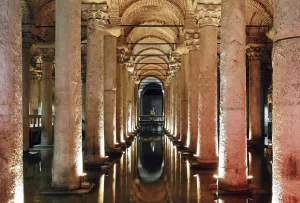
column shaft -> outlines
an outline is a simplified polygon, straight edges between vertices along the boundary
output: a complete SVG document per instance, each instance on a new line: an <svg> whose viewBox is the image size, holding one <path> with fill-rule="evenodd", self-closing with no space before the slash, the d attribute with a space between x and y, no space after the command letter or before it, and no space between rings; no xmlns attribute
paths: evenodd
<svg viewBox="0 0 300 203"><path fill-rule="evenodd" d="M56 102L55 125L55 133L53 162L52 173L52 187L64 189L75 189L80 187L80 175L82 175L83 166L82 163L82 119L81 115L82 111L81 106L81 50L80 46L81 38L81 0L56 0L56 28L55 53L56 59L55 80Z"/></svg>
<svg viewBox="0 0 300 203"><path fill-rule="evenodd" d="M116 115L117 118L116 123L116 129L117 142L122 143L120 142L124 142L124 138L123 121L123 93L122 89L123 79L123 69L122 64L118 64L117 71L116 81L117 83L117 101L116 106L117 104Z"/></svg>
<svg viewBox="0 0 300 203"><path fill-rule="evenodd" d="M122 75L123 79L122 83L123 81L123 125L124 139L126 138L128 134L126 133L128 133L127 124L128 124L127 121L128 108L127 99L128 94L127 90L128 82L128 73L126 69L123 69L123 73Z"/></svg>
<svg viewBox="0 0 300 203"><path fill-rule="evenodd" d="M23 99L23 151L25 152L29 150L29 127L30 123L29 118L29 111L30 91L30 49L31 45L30 42L31 38L31 34L28 35L30 36L24 37L23 38L22 61L23 68L22 69L22 75L23 95L22 93ZM22 34L26 36L26 33Z"/></svg>
<svg viewBox="0 0 300 203"><path fill-rule="evenodd" d="M279 203L292 202L300 202L300 197L299 189L300 185L300 144L299 140L300 128L300 63L300 20L299 15L300 5L300 1L296 0L283 0L276 1L274 21L275 35L273 50L273 112L272 116L273 128L273 195L273 202Z"/></svg>
<svg viewBox="0 0 300 203"><path fill-rule="evenodd" d="M253 144L257 144L261 143L262 130L261 123L261 77L260 68L261 70L260 62L260 58L258 57L253 56L249 56L249 139Z"/></svg>
<svg viewBox="0 0 300 203"><path fill-rule="evenodd" d="M217 26L204 26L200 28L200 41L201 53L200 60L199 87L199 99L198 104L199 108L198 117L198 140L197 151L198 161L202 163L218 163L217 150Z"/></svg>
<svg viewBox="0 0 300 203"><path fill-rule="evenodd" d="M22 108L22 39L21 24L22 20L21 1L2 0L0 4L1 13L0 16L1 21L0 26L0 34L1 38L0 49L0 88L0 140L1 138L0 147L1 151L0 168L0 195L0 203L19 202L24 202L23 175L23 151Z"/></svg>
<svg viewBox="0 0 300 203"><path fill-rule="evenodd" d="M38 113L39 103L40 83L40 79L38 79L37 76L35 76L36 78L32 78L30 82L30 115L37 115Z"/></svg>
<svg viewBox="0 0 300 203"><path fill-rule="evenodd" d="M219 160L219 187L229 190L243 190L248 188L246 176L247 176L246 145L246 88L245 47L246 40L245 25L245 0L222 0L221 35L221 66L220 70L221 74L220 117L220 137Z"/></svg>
<svg viewBox="0 0 300 203"><path fill-rule="evenodd" d="M190 69L189 74L189 112L190 138L189 149L196 152L197 148L198 130L198 106L199 78L199 74L200 60L201 52L198 50L192 50L194 51L190 51L190 58L189 65Z"/></svg>
<svg viewBox="0 0 300 203"><path fill-rule="evenodd" d="M105 148L115 148L116 138L116 90L117 86L116 81L117 61L116 45L117 41L115 36L107 35L105 38L104 50L105 56L104 60L105 68L105 75L104 82L105 80L104 89L104 124L105 144Z"/></svg>
<svg viewBox="0 0 300 203"><path fill-rule="evenodd" d="M188 79L189 60L189 54L183 54L182 57L182 76L181 78L182 82L181 97L182 95L181 102L181 106L182 120L181 135L181 139L184 145L188 144L187 143L188 124L188 85L189 77Z"/></svg>
<svg viewBox="0 0 300 203"><path fill-rule="evenodd" d="M182 119L181 118L181 91L182 87L181 78L182 70L180 70L176 73L178 74L176 78L176 115L177 113L176 120L176 137L178 140L182 140L180 139L181 133L180 135L181 123Z"/></svg>
<svg viewBox="0 0 300 203"><path fill-rule="evenodd" d="M41 141L41 145L52 145L53 143L52 128L52 62L44 62L42 80L42 126Z"/></svg>

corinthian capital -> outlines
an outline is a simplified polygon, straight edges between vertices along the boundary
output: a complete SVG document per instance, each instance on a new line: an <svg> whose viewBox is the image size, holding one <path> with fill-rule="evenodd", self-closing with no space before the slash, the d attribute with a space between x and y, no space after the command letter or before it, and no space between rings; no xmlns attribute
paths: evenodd
<svg viewBox="0 0 300 203"><path fill-rule="evenodd" d="M109 8L106 2L102 3L94 4L96 3L90 4L83 4L82 7L82 14L83 18L87 20L89 23L89 27L93 27L98 25L103 27L108 24L109 20L109 12L108 14Z"/></svg>
<svg viewBox="0 0 300 203"><path fill-rule="evenodd" d="M194 10L197 17L197 23L200 27L210 25L214 26L218 26L220 22L221 12L221 3L220 1L202 0L195 0L194 3Z"/></svg>
<svg viewBox="0 0 300 203"><path fill-rule="evenodd" d="M200 46L199 47L200 36L199 31L193 30L185 30L184 37L184 41L186 46L187 46L189 50L199 50Z"/></svg>
<svg viewBox="0 0 300 203"><path fill-rule="evenodd" d="M40 55L43 61L43 62L52 63L54 61L55 53L55 49L53 48L38 48L37 52L38 54L39 55Z"/></svg>

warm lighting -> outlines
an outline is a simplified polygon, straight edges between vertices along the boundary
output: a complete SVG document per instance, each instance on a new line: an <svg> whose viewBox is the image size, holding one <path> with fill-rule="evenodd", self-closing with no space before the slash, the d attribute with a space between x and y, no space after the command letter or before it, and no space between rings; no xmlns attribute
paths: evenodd
<svg viewBox="0 0 300 203"><path fill-rule="evenodd" d="M253 179L253 175L249 175L248 177L247 175L247 179Z"/></svg>
<svg viewBox="0 0 300 203"><path fill-rule="evenodd" d="M219 179L219 176L215 174L214 176L213 174L213 178L218 179Z"/></svg>
<svg viewBox="0 0 300 203"><path fill-rule="evenodd" d="M105 178L104 180L105 176L103 175L101 175L99 183L99 190L98 199L98 203L103 203L104 201L104 182Z"/></svg>

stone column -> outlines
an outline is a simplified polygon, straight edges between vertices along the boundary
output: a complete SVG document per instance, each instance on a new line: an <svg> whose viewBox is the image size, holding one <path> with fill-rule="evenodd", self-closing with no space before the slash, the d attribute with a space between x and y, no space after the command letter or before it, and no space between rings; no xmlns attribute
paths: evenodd
<svg viewBox="0 0 300 203"><path fill-rule="evenodd" d="M199 49L199 33L198 31L194 31L190 30L192 31L186 31L185 36L185 41L188 46L190 51L189 56L189 82L188 87L189 91L188 92L189 96L188 100L189 104L189 134L188 147L191 152L196 152L197 148L198 130L198 107L199 79L199 73L200 61L201 53Z"/></svg>
<svg viewBox="0 0 300 203"><path fill-rule="evenodd" d="M30 25L23 25L22 54L22 64L23 66L22 71L22 75L23 95L22 93L23 101L23 151L25 152L29 151L29 126L30 128L29 111L30 91L30 56L31 40Z"/></svg>
<svg viewBox="0 0 300 203"><path fill-rule="evenodd" d="M175 86L174 83L174 79L173 77L170 83L170 130L171 136L174 136L175 123L175 119L174 104L175 106L174 101L174 90Z"/></svg>
<svg viewBox="0 0 300 203"><path fill-rule="evenodd" d="M110 28L109 31L110 35L105 35L104 52L104 56L105 54L104 61L105 68L104 81L104 127L105 143L105 147L109 149L115 148L116 140L116 93L117 85L116 81L117 61L117 41L116 37L119 36L120 30L117 28Z"/></svg>
<svg viewBox="0 0 300 203"><path fill-rule="evenodd" d="M177 77L176 84L177 88L176 89L176 115L177 113L176 120L176 138L181 141L181 120L182 122L181 115L181 96L182 82L181 78L182 72L182 70L178 70L176 79Z"/></svg>
<svg viewBox="0 0 300 203"><path fill-rule="evenodd" d="M188 85L189 77L188 79L189 63L189 56L188 51L189 50L185 49L185 52L182 53L182 75L181 79L182 81L181 100L181 107L182 117L181 136L181 140L184 145L186 145L187 141L188 125Z"/></svg>
<svg viewBox="0 0 300 203"><path fill-rule="evenodd" d="M117 96L116 105L116 130L117 142L121 143L124 142L124 138L123 119L123 93L122 89L123 85L123 68L122 59L119 54L117 71L116 78L117 87L116 98Z"/></svg>
<svg viewBox="0 0 300 203"><path fill-rule="evenodd" d="M43 146L48 145L52 145L53 143L52 128L52 70L55 52L55 48L39 48L39 54L41 55L43 62L42 86L42 126L41 141L41 145Z"/></svg>
<svg viewBox="0 0 300 203"><path fill-rule="evenodd" d="M22 104L22 37L21 24L22 20L21 1L2 0L0 4L1 13L0 16L1 21L0 26L0 34L1 38L0 49L0 88L0 140L1 138L0 147L1 151L0 168L0 185L0 202L6 203L13 202L24 202L23 175L23 157Z"/></svg>
<svg viewBox="0 0 300 203"><path fill-rule="evenodd" d="M87 45L87 62L86 85L86 109L85 113L86 119L86 132L85 136L87 144L87 164L95 164L99 163L103 160L105 156L104 119L104 104L105 72L104 38L106 33L105 30L105 23L108 18L108 14L103 11L107 8L106 4L93 4L89 5L86 11L83 11L88 13L88 22ZM115 83L113 81L112 85Z"/></svg>
<svg viewBox="0 0 300 203"><path fill-rule="evenodd" d="M164 103L164 108L165 124L165 129L168 130L169 130L168 122L169 120L169 115L168 110L169 104L168 100L169 94L169 86L166 86L169 84L165 83L165 88Z"/></svg>
<svg viewBox="0 0 300 203"><path fill-rule="evenodd" d="M127 89L128 77L127 73L128 75L126 68L123 68L123 73L122 75L123 79L122 83L123 82L122 86L124 87L122 88L123 94L123 126L124 138L125 140L128 135L127 122L128 107L127 102L127 95L128 97Z"/></svg>
<svg viewBox="0 0 300 203"><path fill-rule="evenodd" d="M300 197L299 189L300 185L300 144L299 140L300 126L300 61L300 20L299 15L300 5L300 1L296 0L282 0L276 2L274 14L274 24L275 32L273 50L273 115L272 113L273 130L273 202L279 203L292 202L300 202Z"/></svg>
<svg viewBox="0 0 300 203"><path fill-rule="evenodd" d="M132 125L132 82L131 75L128 71L127 73L127 78L128 76L127 80L128 84L127 82L127 107L128 105L127 110L128 112L127 113L127 135L129 135L128 133L131 133L132 131L132 127L131 129Z"/></svg>
<svg viewBox="0 0 300 203"><path fill-rule="evenodd" d="M40 84L40 79L38 75L35 75L32 79L31 77L30 86L30 115L37 115L38 113L39 104Z"/></svg>
<svg viewBox="0 0 300 203"><path fill-rule="evenodd" d="M54 130L55 134L54 145L54 150L52 172L52 188L65 189L70 190L80 188L80 177L82 174L83 169L82 156L82 119L81 115L82 111L81 102L81 51L80 47L81 37L81 0L56 0L56 26L55 53L56 59L55 78L55 90L56 108Z"/></svg>
<svg viewBox="0 0 300 203"><path fill-rule="evenodd" d="M221 53L220 72L221 76L220 113L220 126L219 169L219 189L237 191L248 189L247 177L246 132L246 60L246 53L245 12L245 0L222 0L221 26Z"/></svg>
<svg viewBox="0 0 300 203"><path fill-rule="evenodd" d="M261 67L260 63L261 55L260 50L262 50L258 47L251 47L247 49L247 53L249 61L249 139L251 144L263 144L262 139L261 113Z"/></svg>
<svg viewBox="0 0 300 203"><path fill-rule="evenodd" d="M198 95L199 93L198 108L199 109L198 116L198 134L197 155L197 159L200 164L212 164L216 166L218 162L218 149L217 145L218 141L217 136L217 64L218 60L217 51L217 35L221 12L221 4L202 4L198 3L196 7L196 12L199 17L197 22L200 27L200 52L199 75L198 81L199 83Z"/></svg>

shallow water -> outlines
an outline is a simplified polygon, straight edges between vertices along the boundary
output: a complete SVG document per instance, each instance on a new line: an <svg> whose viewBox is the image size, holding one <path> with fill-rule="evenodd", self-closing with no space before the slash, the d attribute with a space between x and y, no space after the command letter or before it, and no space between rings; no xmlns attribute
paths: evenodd
<svg viewBox="0 0 300 203"><path fill-rule="evenodd" d="M93 170L86 170L88 180L96 184L96 186L91 193L85 196L40 196L38 191L51 184L52 150L44 150L38 151L41 158L39 161L28 157L24 157L24 169L25 203L32 203L99 203L160 202L189 203L213 203L217 202L222 203L271 203L271 172L268 162L263 153L259 153L252 150L248 152L249 174L253 176L252 183L256 186L252 196L217 196L216 191L211 190L208 186L215 182L213 176L217 172L208 170L204 171L192 171L185 159L166 137L142 132L141 136L136 138L131 147L127 149L120 160L115 161L111 168L107 171Z"/></svg>

